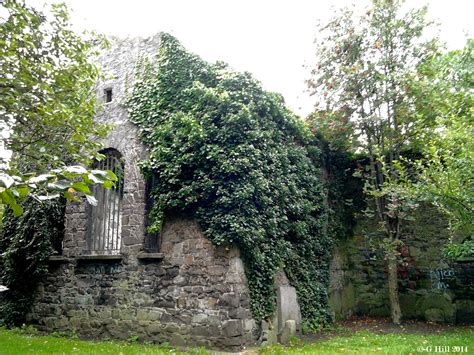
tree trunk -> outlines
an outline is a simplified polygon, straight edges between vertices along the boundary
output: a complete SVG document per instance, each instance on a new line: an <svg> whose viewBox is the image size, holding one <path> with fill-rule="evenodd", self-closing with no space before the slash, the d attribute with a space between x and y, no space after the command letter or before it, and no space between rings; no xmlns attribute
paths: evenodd
<svg viewBox="0 0 474 355"><path fill-rule="evenodd" d="M387 256L388 268L388 285L391 314L392 322L398 325L401 321L401 311L399 302L398 291L398 284L397 261L397 256L392 252L388 252L391 254Z"/></svg>

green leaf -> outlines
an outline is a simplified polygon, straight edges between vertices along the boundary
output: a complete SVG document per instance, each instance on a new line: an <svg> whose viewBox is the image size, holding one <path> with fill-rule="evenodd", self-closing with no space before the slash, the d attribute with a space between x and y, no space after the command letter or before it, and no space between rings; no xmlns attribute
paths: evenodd
<svg viewBox="0 0 474 355"><path fill-rule="evenodd" d="M113 181L117 181L118 179L118 178L115 173L109 170L107 170L106 173L107 178Z"/></svg>
<svg viewBox="0 0 474 355"><path fill-rule="evenodd" d="M95 175L93 173L89 173L87 176L88 178L92 183L101 184L105 181L104 180L99 178Z"/></svg>
<svg viewBox="0 0 474 355"><path fill-rule="evenodd" d="M22 207L20 205L16 204L13 204L9 206L12 208L14 216L17 217L21 216L22 215L24 211Z"/></svg>
<svg viewBox="0 0 474 355"><path fill-rule="evenodd" d="M40 201L45 201L55 199L59 197L61 195L57 194L54 194L50 195L40 195L35 197Z"/></svg>
<svg viewBox="0 0 474 355"><path fill-rule="evenodd" d="M58 180L58 181L51 183L48 184L48 187L52 189L63 190L67 189L71 186L71 182L68 180Z"/></svg>
<svg viewBox="0 0 474 355"><path fill-rule="evenodd" d="M88 185L83 182L75 182L77 183L73 183L71 187L77 191L81 192L85 194L91 194L91 191Z"/></svg>
<svg viewBox="0 0 474 355"><path fill-rule="evenodd" d="M25 185L21 186L16 187L19 194L21 198L22 197L26 196L29 192L29 190L27 186Z"/></svg>
<svg viewBox="0 0 474 355"><path fill-rule="evenodd" d="M64 169L63 170L68 173L77 174L79 175L87 173L87 169L81 166L69 166Z"/></svg>
<svg viewBox="0 0 474 355"><path fill-rule="evenodd" d="M49 180L56 177L56 175L50 174L41 174L41 175L29 178L27 181L28 184L35 184L47 182Z"/></svg>
<svg viewBox="0 0 474 355"><path fill-rule="evenodd" d="M111 181L106 181L101 184L104 188L105 188L109 189L115 186L115 183Z"/></svg>
<svg viewBox="0 0 474 355"><path fill-rule="evenodd" d="M91 170L91 174L92 174L99 177L104 177L104 179L107 175L107 171L102 170L98 170L94 169L95 170Z"/></svg>
<svg viewBox="0 0 474 355"><path fill-rule="evenodd" d="M7 204L11 206L17 204L16 199L13 193L10 189L6 189L0 193L0 196L4 204Z"/></svg>
<svg viewBox="0 0 474 355"><path fill-rule="evenodd" d="M107 180L117 181L118 179L117 177L112 171L108 170L92 170L91 173L97 177L101 178L101 180Z"/></svg>
<svg viewBox="0 0 474 355"><path fill-rule="evenodd" d="M80 202L81 200L74 194L68 191L64 191L63 194L64 197L69 200L76 202Z"/></svg>

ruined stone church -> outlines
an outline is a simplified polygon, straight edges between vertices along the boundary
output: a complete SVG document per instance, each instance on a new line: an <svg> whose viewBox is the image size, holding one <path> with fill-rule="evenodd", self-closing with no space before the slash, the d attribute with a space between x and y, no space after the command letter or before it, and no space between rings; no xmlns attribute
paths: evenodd
<svg viewBox="0 0 474 355"><path fill-rule="evenodd" d="M252 318L248 285L239 251L234 248L214 247L205 237L194 220L180 216L168 216L159 235L147 233L147 210L151 202L147 199L149 185L140 172L138 164L147 154L146 149L139 141L136 127L128 120L126 110L122 104L128 88L132 85L137 61L153 56L159 49L160 35L148 39L112 40L111 48L100 57L99 63L106 77L97 86L97 94L103 103L103 108L95 119L100 122L112 124L113 128L104 143L104 159L97 168L113 170L119 178L116 188L108 190L101 187L95 188L98 206L69 202L66 208L65 234L61 253L50 258L49 272L39 286L33 308L28 316L28 321L46 330L74 330L83 337L126 339L132 336L159 343L166 342L179 346L203 346L211 348L239 349L279 335L288 319L300 327L300 316L294 288L290 287L283 272L277 279L278 313L274 324L260 325Z"/></svg>

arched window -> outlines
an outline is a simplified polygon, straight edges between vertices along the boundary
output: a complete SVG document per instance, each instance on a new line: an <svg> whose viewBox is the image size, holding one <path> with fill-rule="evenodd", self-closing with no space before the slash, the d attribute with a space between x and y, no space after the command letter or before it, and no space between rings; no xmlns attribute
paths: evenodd
<svg viewBox="0 0 474 355"><path fill-rule="evenodd" d="M121 208L123 193L124 173L124 165L121 159L121 155L116 149L107 149L100 152L105 155L105 158L96 164L94 168L102 170L112 170L118 178L114 188L108 189L101 186L95 186L93 191L97 201L97 206L91 206L90 211L90 217L88 246L90 254L110 255L119 254L121 245L121 227L122 223Z"/></svg>

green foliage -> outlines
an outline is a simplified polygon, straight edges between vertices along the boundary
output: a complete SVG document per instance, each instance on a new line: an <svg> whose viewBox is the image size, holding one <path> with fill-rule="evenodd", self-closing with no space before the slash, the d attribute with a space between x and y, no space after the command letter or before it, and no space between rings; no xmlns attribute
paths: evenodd
<svg viewBox="0 0 474 355"><path fill-rule="evenodd" d="M25 211L21 217L13 218L11 209L7 209L3 218L3 223L0 235L0 249L2 253L0 257L0 281L10 289L1 294L0 311L0 322L10 326L22 324L33 299L36 283L47 270L47 259L56 250L60 250L63 233L65 199L56 199L49 201L39 202L31 197L23 201L21 206Z"/></svg>
<svg viewBox="0 0 474 355"><path fill-rule="evenodd" d="M19 176L0 173L0 205L6 205L11 208L15 217L21 216L24 211L20 204L22 199L26 197L34 198L38 201L44 201L57 198L61 195L65 198L74 201L79 202L78 193L84 195L89 203L93 205L97 204L89 185L98 184L106 188L113 187L118 178L112 171L89 170L81 166L68 166L63 168L54 169L45 174L41 174L37 176L34 174L27 174Z"/></svg>
<svg viewBox="0 0 474 355"><path fill-rule="evenodd" d="M416 183L413 187L420 197L434 204L449 219L453 236L456 234L474 237L474 181L473 176L474 156L474 96L472 92L474 88L474 40L470 39L462 50L453 51L435 56L421 65L413 76L411 84L412 90L411 95L415 101L420 119L417 137L422 154L422 158L413 162L413 167L416 173Z"/></svg>
<svg viewBox="0 0 474 355"><path fill-rule="evenodd" d="M109 189L117 178L112 172L85 169L81 166L67 166L72 163L87 164L93 156L101 158L96 152L100 146L98 138L104 137L109 127L93 122L97 105L94 87L98 78L98 70L89 59L94 53L94 38L84 39L70 29L68 13L65 5L53 5L50 18L17 0L5 0L0 3L2 17L0 21L0 129L7 131L2 137L4 147L13 153L11 160L0 168L0 205L2 209L3 221L0 244L1 256L1 282L10 289L2 295L1 313L3 322L9 325L22 322L31 302L36 283L46 269L45 261L53 250L53 246L62 235L64 202L59 196L78 201L78 194L84 195L89 203L96 203L89 186L97 183Z"/></svg>
<svg viewBox="0 0 474 355"><path fill-rule="evenodd" d="M52 5L52 15L49 17L17 0L5 0L0 5L6 16L0 22L0 124L3 129L9 129L11 134L5 141L5 148L14 152L10 167L13 173L38 172L61 167L70 162L87 163L91 155L99 149L98 137L103 137L107 131L106 126L92 122L97 105L94 87L98 78L98 69L89 61L95 50L94 43L101 39L95 37L85 40L73 32L70 27L67 9L64 4Z"/></svg>
<svg viewBox="0 0 474 355"><path fill-rule="evenodd" d="M449 243L443 251L443 254L446 258L455 260L460 258L469 257L474 257L474 240L467 240L462 243L457 244L455 243Z"/></svg>
<svg viewBox="0 0 474 355"><path fill-rule="evenodd" d="M56 331L50 334L51 337L60 338L78 339L79 337L76 331L74 330L70 331Z"/></svg>
<svg viewBox="0 0 474 355"><path fill-rule="evenodd" d="M353 138L351 129L353 128L352 124L349 120L350 116L349 112L324 110L317 110L309 115L306 119L310 126L312 132L323 137L324 137L326 146L328 152L340 152L349 151L352 147L354 143L352 141Z"/></svg>
<svg viewBox="0 0 474 355"><path fill-rule="evenodd" d="M151 214L154 222L151 228L158 231L165 215L175 213L192 215L197 218L207 237L216 245L237 245L246 264L246 271L251 293L251 306L256 319L271 317L276 303L272 281L278 268L284 268L292 284L296 287L301 304L304 320L311 325L328 320L326 287L328 278L328 258L332 241L327 235L323 188L319 176L319 148L308 144L309 133L295 115L287 109L279 95L263 91L260 85L247 73L234 73L221 63L210 64L185 51L173 37L162 34L160 50L155 63L145 63L127 104L132 121L138 125L143 142L150 148L150 158L141 166L147 176L155 175L157 183L152 192L155 203Z"/></svg>
<svg viewBox="0 0 474 355"><path fill-rule="evenodd" d="M400 10L403 1L374 0L372 8L359 16L349 9L343 9L327 24L320 27L322 36L318 43L317 64L308 83L313 92L321 99L312 118L315 128L334 141L335 148L350 148L356 152L366 154L369 161L367 173L362 175L365 181L365 191L374 202L376 214L389 238L397 238L400 227L398 209L391 208L400 197L394 190L388 187L388 183L397 182L396 163L404 149L411 144L416 128L417 116L414 111L415 106L409 95L411 88L408 83L410 76L420 64L430 58L435 53L436 41L424 42L422 35L429 24L425 19L426 8L404 12Z"/></svg>
<svg viewBox="0 0 474 355"><path fill-rule="evenodd" d="M112 186L115 176L98 171L89 171L77 166L66 167L67 163L88 164L92 156L101 157L97 152L100 146L98 138L105 136L108 127L93 121L97 105L94 87L98 78L98 70L90 59L100 38L96 37L85 39L75 34L70 28L67 8L63 5L53 5L50 18L17 0L7 0L0 3L4 17L0 22L0 129L7 131L2 136L4 148L13 152L12 159L0 169L0 205L7 205L12 208L15 216L21 215L23 211L19 201L27 195L41 200L53 198L60 194L69 199L76 200L75 192L84 193L90 203L95 203L88 185L99 183L106 187Z"/></svg>
<svg viewBox="0 0 474 355"><path fill-rule="evenodd" d="M13 332L19 335L31 336L35 336L39 335L39 332L37 328L36 328L32 325L22 324L21 327L11 329L11 332Z"/></svg>
<svg viewBox="0 0 474 355"><path fill-rule="evenodd" d="M404 14L400 9L403 1L373 0L371 8L364 13L356 13L348 8L340 10L328 23L320 26L317 44L316 64L308 81L309 88L319 101L314 114L318 127L327 138L341 145L351 144L353 150L366 152L375 157L389 153L396 157L396 153L406 144L411 133L414 119L411 102L407 98L408 87L406 83L407 77L415 69L417 65L431 55L436 47L434 42L423 42L422 38L425 28L429 25L425 18L426 9L411 10Z"/></svg>
<svg viewBox="0 0 474 355"><path fill-rule="evenodd" d="M355 223L355 214L366 208L366 202L363 193L363 182L359 177L353 176L363 164L367 164L362 157L358 157L346 150L344 145L340 145L335 141L330 141L325 137L326 131L320 127L320 116L311 115L306 119L306 123L314 135L312 144L319 146L322 152L321 157L321 163L323 171L323 180L327 191L328 235L334 240L340 240L350 236Z"/></svg>
<svg viewBox="0 0 474 355"><path fill-rule="evenodd" d="M134 343L138 343L139 339L139 336L137 335L130 335L127 340L128 342L128 343L132 344Z"/></svg>

